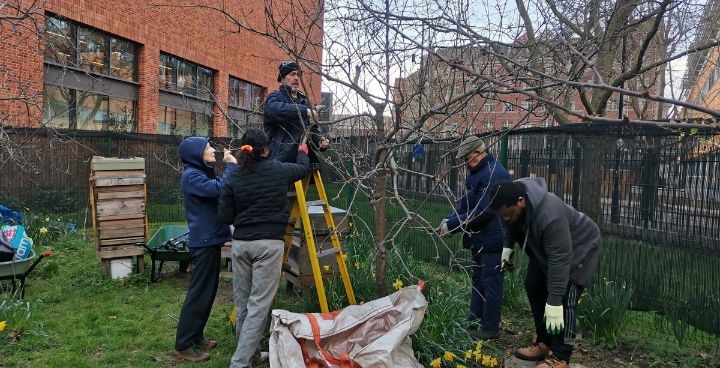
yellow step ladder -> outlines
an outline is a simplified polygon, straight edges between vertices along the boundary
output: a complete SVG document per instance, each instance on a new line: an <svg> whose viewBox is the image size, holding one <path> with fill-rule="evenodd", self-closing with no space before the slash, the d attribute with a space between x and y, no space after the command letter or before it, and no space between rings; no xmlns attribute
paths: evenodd
<svg viewBox="0 0 720 368"><path fill-rule="evenodd" d="M295 196L290 213L290 219L286 233L285 240L284 265L288 262L290 251L293 246L292 242L298 219L301 220L309 258L320 305L321 311L325 313L329 312L326 294L319 259L334 255L342 278L349 304L356 304L355 298L340 241L320 172L317 168L312 170L306 177L294 183ZM318 252L308 210L309 205L320 205L323 210L325 223L330 233L332 248ZM306 195L312 177L319 196L319 200L307 202Z"/></svg>

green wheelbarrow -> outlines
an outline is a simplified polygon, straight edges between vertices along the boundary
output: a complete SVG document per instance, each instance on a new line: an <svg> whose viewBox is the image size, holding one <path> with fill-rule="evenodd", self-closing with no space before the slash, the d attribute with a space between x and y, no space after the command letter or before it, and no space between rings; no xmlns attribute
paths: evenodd
<svg viewBox="0 0 720 368"><path fill-rule="evenodd" d="M184 225L162 225L146 244L140 243L146 250L150 256L152 261L151 274L151 282L158 282L163 266L166 261L174 261L179 262L179 268L181 272L186 272L190 261L190 256L189 249L187 245L188 233L188 227ZM159 265L156 271L156 261Z"/></svg>

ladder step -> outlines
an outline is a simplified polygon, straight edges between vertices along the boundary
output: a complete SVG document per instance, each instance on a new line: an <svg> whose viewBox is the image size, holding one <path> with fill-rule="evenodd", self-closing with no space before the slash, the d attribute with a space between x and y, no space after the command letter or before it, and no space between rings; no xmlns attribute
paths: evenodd
<svg viewBox="0 0 720 368"><path fill-rule="evenodd" d="M317 253L317 258L321 258L336 254L336 253L340 252L341 249L339 248L330 248L322 251L318 252Z"/></svg>
<svg viewBox="0 0 720 368"><path fill-rule="evenodd" d="M324 200L314 200L312 201L306 201L307 206L326 206L327 204L328 203Z"/></svg>

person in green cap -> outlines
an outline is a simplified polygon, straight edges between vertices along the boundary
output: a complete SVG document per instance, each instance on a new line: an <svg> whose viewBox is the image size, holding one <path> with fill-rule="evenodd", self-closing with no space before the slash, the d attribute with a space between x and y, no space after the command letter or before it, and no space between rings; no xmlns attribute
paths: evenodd
<svg viewBox="0 0 720 368"><path fill-rule="evenodd" d="M501 221L489 207L491 200L489 190L498 183L511 178L507 170L489 153L482 139L476 136L471 136L463 141L459 147L456 158L464 161L468 171L463 195L452 212L442 222L435 231L441 236L463 232L463 247L470 250L472 254L472 285L469 317L471 335L476 339L489 340L498 338L503 294L503 274L501 268L501 253L504 242L504 234Z"/></svg>

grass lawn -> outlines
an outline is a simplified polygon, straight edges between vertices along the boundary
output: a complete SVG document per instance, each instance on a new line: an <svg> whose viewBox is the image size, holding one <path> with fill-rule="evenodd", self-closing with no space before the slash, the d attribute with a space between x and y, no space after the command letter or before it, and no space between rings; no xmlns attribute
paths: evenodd
<svg viewBox="0 0 720 368"><path fill-rule="evenodd" d="M7 298L0 314L0 320L7 319L11 312L23 311L29 303L30 318L27 322L28 329L18 342L0 344L0 367L180 367L194 365L176 361L172 356L175 330L180 309L184 298L189 275L175 272L173 263L159 283L150 283L148 272L121 280L102 278L94 253L91 239L84 240L80 235L62 237L53 244L54 256L43 261L28 279L27 295L21 303ZM438 351L448 350L460 354L474 344L463 331L469 281L465 273L418 260L411 264L409 271L428 281L427 297L430 303L424 322L413 345L425 366ZM575 361L589 367L718 367L720 362L712 351L700 352L681 349L672 342L657 343L640 335L631 335L615 349L611 350L582 339L576 351ZM231 279L224 276L206 331L206 337L218 340L220 344L204 367L227 367L235 346L234 336L227 320L232 307ZM499 341L486 344L486 350L499 358L532 339L532 326L527 305L521 302L505 310L503 318L503 336ZM368 300L369 262L362 254L349 252L349 263L358 262L358 268L352 267L354 287L360 299ZM275 306L302 313L315 304L285 290L282 282ZM412 283L405 271L394 271L390 278ZM342 296L331 287L328 292L336 305L343 305ZM506 288L518 291L520 277L515 276ZM9 326L2 334L7 334L13 326Z"/></svg>

